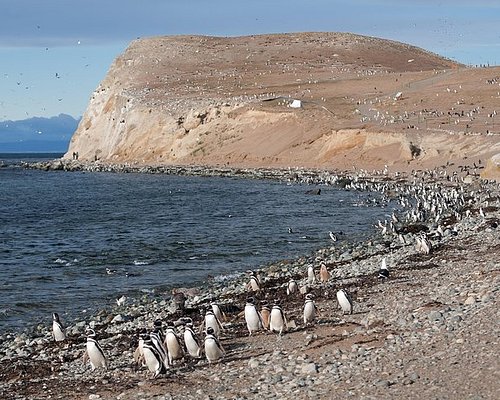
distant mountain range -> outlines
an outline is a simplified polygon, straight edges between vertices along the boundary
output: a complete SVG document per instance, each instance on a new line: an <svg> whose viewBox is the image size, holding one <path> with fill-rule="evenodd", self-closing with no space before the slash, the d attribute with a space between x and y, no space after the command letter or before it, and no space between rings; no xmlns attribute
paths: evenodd
<svg viewBox="0 0 500 400"><path fill-rule="evenodd" d="M67 114L58 114L60 115L48 118L42 117L35 117L27 119L14 121L9 120L0 122L0 153L29 152L66 152L68 148L70 140L80 121L81 117L77 119Z"/></svg>

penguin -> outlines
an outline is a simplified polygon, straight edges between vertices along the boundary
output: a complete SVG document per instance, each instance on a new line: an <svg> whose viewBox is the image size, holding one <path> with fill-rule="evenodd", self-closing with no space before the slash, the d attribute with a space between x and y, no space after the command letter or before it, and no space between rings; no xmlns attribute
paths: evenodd
<svg viewBox="0 0 500 400"><path fill-rule="evenodd" d="M221 323L219 320L211 310L207 310L205 316L204 320L205 330L205 334L208 330L208 328L212 328L213 332L213 336L214 334L217 338L220 336L220 332L223 328Z"/></svg>
<svg viewBox="0 0 500 400"><path fill-rule="evenodd" d="M352 314L353 312L353 304L352 299L350 295L347 290L343 289L340 289L337 293L337 299L339 304L343 311L343 314Z"/></svg>
<svg viewBox="0 0 500 400"><path fill-rule="evenodd" d="M210 365L213 362L217 361L225 356L225 352L220 343L218 339L214 334L212 327L208 327L206 331L206 336L204 340L204 348L206 357Z"/></svg>
<svg viewBox="0 0 500 400"><path fill-rule="evenodd" d="M219 304L215 303L211 303L211 305L212 311L219 321L226 321L227 319L225 314L222 310Z"/></svg>
<svg viewBox="0 0 500 400"><path fill-rule="evenodd" d="M64 341L66 338L66 334L65 329L62 324L59 317L58 313L55 312L52 314L53 318L52 330L53 332L53 337L56 342Z"/></svg>
<svg viewBox="0 0 500 400"><path fill-rule="evenodd" d="M183 346L178 336L173 327L167 327L165 333L165 339L164 344L167 350L168 360L170 365L173 365L174 361L182 359L184 356Z"/></svg>
<svg viewBox="0 0 500 400"><path fill-rule="evenodd" d="M262 318L256 307L254 303L254 297L248 298L244 309L244 313L245 319L249 333L249 336L251 336L253 332L260 331L263 327Z"/></svg>
<svg viewBox="0 0 500 400"><path fill-rule="evenodd" d="M313 266L311 265L308 266L307 275L307 282L308 284L312 284L316 283L316 278Z"/></svg>
<svg viewBox="0 0 500 400"><path fill-rule="evenodd" d="M315 297L311 294L307 294L305 298L304 308L303 310L304 324L307 325L313 324L316 316L317 307L316 306L313 299Z"/></svg>
<svg viewBox="0 0 500 400"><path fill-rule="evenodd" d="M385 256L382 260L380 270L379 268L378 274L378 278L381 279L387 279L389 276L389 271L387 267L386 260Z"/></svg>
<svg viewBox="0 0 500 400"><path fill-rule="evenodd" d="M250 278L249 282L247 284L247 289L252 291L255 292L259 292L261 289L261 282L259 277L255 271L249 271L250 275L251 275Z"/></svg>
<svg viewBox="0 0 500 400"><path fill-rule="evenodd" d="M164 334L161 327L161 321L157 320L154 324L155 325L153 330L148 337L151 339L152 343L155 347L156 351L163 361L165 368L169 368L167 349L166 349L164 344L165 340Z"/></svg>
<svg viewBox="0 0 500 400"><path fill-rule="evenodd" d="M145 362L143 348L144 343L149 337L149 335L144 330L139 334L139 338L137 347L135 351L134 352L133 356L135 364L139 366L146 366Z"/></svg>
<svg viewBox="0 0 500 400"><path fill-rule="evenodd" d="M330 275L329 271L328 271L325 263L321 263L320 272L320 282L325 283L330 279Z"/></svg>
<svg viewBox="0 0 500 400"><path fill-rule="evenodd" d="M265 330L267 330L269 329L270 317L271 310L267 304L263 304L261 308L260 314L261 316L262 321L262 325Z"/></svg>
<svg viewBox="0 0 500 400"><path fill-rule="evenodd" d="M192 322L190 323L188 322L185 327L183 335L184 339L185 346L190 356L194 358L200 358L202 353L202 349L201 345L200 340L194 331L192 327Z"/></svg>
<svg viewBox="0 0 500 400"><path fill-rule="evenodd" d="M287 285L287 295L289 295L289 296L296 293L298 291L298 287L297 283L294 279L290 279L290 280Z"/></svg>
<svg viewBox="0 0 500 400"><path fill-rule="evenodd" d="M161 355L158 353L156 345L153 342L150 337L146 337L144 341L143 346L144 361L149 370L152 374L153 379L157 377L161 374L166 372L166 368L163 360Z"/></svg>
<svg viewBox="0 0 500 400"><path fill-rule="evenodd" d="M278 332L280 336L286 331L287 323L285 315L283 311L279 305L274 305L271 310L269 328L271 332Z"/></svg>
<svg viewBox="0 0 500 400"><path fill-rule="evenodd" d="M95 339L96 335L94 330L89 328L86 332L87 334L86 351L84 357L84 363L88 359L90 362L93 372L96 368L101 367L107 369L107 361L103 351L97 340Z"/></svg>

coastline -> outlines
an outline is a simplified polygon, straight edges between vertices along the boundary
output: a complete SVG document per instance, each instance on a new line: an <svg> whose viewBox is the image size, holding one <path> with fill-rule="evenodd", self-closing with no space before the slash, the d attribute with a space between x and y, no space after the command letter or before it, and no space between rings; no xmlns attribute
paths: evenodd
<svg viewBox="0 0 500 400"><path fill-rule="evenodd" d="M435 250L428 255L416 253L414 243L398 244L398 237L377 235L368 241L344 247L340 244L294 260L285 260L258 269L264 280L265 292L283 298L285 310L293 327L279 341L274 334L262 333L248 338L243 318L237 318L248 294L244 286L248 278L242 274L227 280L207 282L202 288L187 290L187 309L198 327L202 310L213 300L224 304L230 317L221 341L228 351L226 359L210 368L205 361L180 365L154 381L147 380L144 369L137 370L133 365L134 342L141 327L150 327L155 319L174 320L182 315L177 311L173 312L173 300L165 298L128 300L126 305L91 317L94 321L70 321L70 341L59 347L50 340L49 325L35 336L2 334L0 348L0 394L7 397L15 393L18 398L158 398L328 398L332 387L344 394L353 393L356 397L368 393L374 398L397 395L421 386L420 397L444 393L456 379L442 380L433 393L428 391L427 371L418 364L427 360L413 360L414 368L399 364L394 355L425 344L444 346L442 360L458 356L446 350L447 338L450 334L454 345L475 347L470 339L457 336L457 332L469 332L476 317L486 308L488 312L495 312L496 293L500 289L498 281L498 227L500 206L498 184L481 182L473 178L466 182L449 182L439 174L421 173L417 177L357 171L351 175L318 170L294 169L237 169L194 166L186 167L107 166L99 163L89 163L90 167L110 172L185 173L287 180L315 184L336 184L351 190L379 190L396 199L400 193L398 188L415 183L443 193L465 186L470 215L450 225L457 227L457 236L451 230L435 243ZM291 276L304 284L308 264L318 268L320 262L325 262L333 275L329 283L311 287L322 314L314 327L305 327L301 320L302 297L286 298L284 286ZM111 362L110 370L91 372L88 365L82 366L84 332L87 325L94 327ZM337 309L335 294L339 287L347 287L354 297L355 313L345 317ZM384 255L388 258L391 279L380 283L375 274ZM54 169L87 170L84 164L72 162L61 164L56 159ZM494 347L481 357L496 364ZM475 387L460 386L464 397ZM494 324L495 318L484 318L483 325ZM496 392L492 384L482 398ZM431 231L434 224L427 219L423 224ZM379 371L379 363L386 358L390 360ZM486 213L486 218L479 215L481 205ZM490 343L498 349L498 343L490 338ZM488 329L478 330L483 335Z"/></svg>

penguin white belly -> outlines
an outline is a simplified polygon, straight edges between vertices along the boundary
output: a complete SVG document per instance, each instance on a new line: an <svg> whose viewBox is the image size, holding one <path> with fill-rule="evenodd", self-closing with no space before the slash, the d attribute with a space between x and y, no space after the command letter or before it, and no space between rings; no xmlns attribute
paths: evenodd
<svg viewBox="0 0 500 400"><path fill-rule="evenodd" d="M162 369L162 362L160 359L159 355L149 346L144 346L143 349L144 360L147 367L150 372L154 374L154 377L156 377L161 373Z"/></svg>
<svg viewBox="0 0 500 400"><path fill-rule="evenodd" d="M209 362L210 363L218 360L224 356L224 353L222 349L214 336L208 335L205 339L204 345L206 358Z"/></svg>
<svg viewBox="0 0 500 400"><path fill-rule="evenodd" d="M251 336L252 332L259 331L262 327L262 322L257 310L256 309L254 305L253 304L251 305L246 305L245 308L245 322L246 320L248 331Z"/></svg>
<svg viewBox="0 0 500 400"><path fill-rule="evenodd" d="M107 363L101 348L96 341L88 339L86 347L88 357L93 370L99 367L107 368Z"/></svg>
<svg viewBox="0 0 500 400"><path fill-rule="evenodd" d="M183 351L178 339L173 332L167 332L165 341L169 360L169 361L171 365L173 361L178 360L183 358Z"/></svg>
<svg viewBox="0 0 500 400"><path fill-rule="evenodd" d="M352 307L352 303L350 299L348 294L342 290L337 291L337 299L340 306L341 307L344 314L352 314L353 309Z"/></svg>
<svg viewBox="0 0 500 400"><path fill-rule="evenodd" d="M206 330L210 327L212 328L216 337L219 337L220 333L220 329L218 320L216 319L215 315L211 314L213 315L207 315L205 318L205 330Z"/></svg>
<svg viewBox="0 0 500 400"><path fill-rule="evenodd" d="M195 358L199 358L201 355L201 349L197 341L194 336L193 332L189 330L185 330L184 335L184 340L187 350L191 357Z"/></svg>
<svg viewBox="0 0 500 400"><path fill-rule="evenodd" d="M286 325L286 322L283 314L281 310L281 309L273 307L272 311L271 309L270 322L269 329L273 332L277 332L281 335L285 329Z"/></svg>
<svg viewBox="0 0 500 400"><path fill-rule="evenodd" d="M313 301L307 301L304 306L304 323L307 324L311 323L315 320L316 312L315 305Z"/></svg>
<svg viewBox="0 0 500 400"><path fill-rule="evenodd" d="M64 329L61 325L61 324L56 321L53 321L53 331L54 339L56 342L63 341L66 339L66 335Z"/></svg>

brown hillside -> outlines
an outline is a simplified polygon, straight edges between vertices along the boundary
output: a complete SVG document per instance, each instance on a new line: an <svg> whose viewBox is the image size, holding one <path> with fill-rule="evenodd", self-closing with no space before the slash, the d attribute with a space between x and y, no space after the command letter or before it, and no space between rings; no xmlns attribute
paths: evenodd
<svg viewBox="0 0 500 400"><path fill-rule="evenodd" d="M81 123L73 138L66 158L78 151L80 159L155 164L227 164L237 166L300 166L330 168L380 168L387 164L396 169L425 167L453 161L488 159L500 151L498 136L500 121L495 121L500 89L500 68L471 69L418 48L397 42L345 33L298 33L226 38L195 36L161 37L137 40L112 65L107 76L93 94ZM293 98L301 101L301 108L290 108Z"/></svg>

